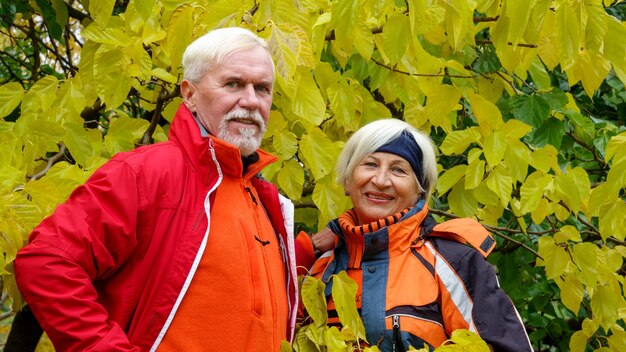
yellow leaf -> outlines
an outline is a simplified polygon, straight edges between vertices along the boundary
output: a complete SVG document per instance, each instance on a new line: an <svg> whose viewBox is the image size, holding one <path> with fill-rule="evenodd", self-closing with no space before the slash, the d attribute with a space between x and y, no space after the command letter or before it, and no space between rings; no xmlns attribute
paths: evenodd
<svg viewBox="0 0 626 352"><path fill-rule="evenodd" d="M359 15L362 9L359 0L345 0L343 1L336 1L332 2L332 12L331 25L334 29L335 37L333 44L341 48L341 50L347 53L351 53L352 51L354 38L354 32L356 25L359 21Z"/></svg>
<svg viewBox="0 0 626 352"><path fill-rule="evenodd" d="M25 95L22 102L22 111L46 111L53 105L56 99L56 93L59 82L57 78L51 75L48 75L38 80Z"/></svg>
<svg viewBox="0 0 626 352"><path fill-rule="evenodd" d="M95 22L88 26L87 26L81 34L86 39L97 43L123 47L129 45L128 35L125 31L123 27L119 26L102 26L97 22Z"/></svg>
<svg viewBox="0 0 626 352"><path fill-rule="evenodd" d="M575 213L579 211L584 202L588 200L590 192L590 183L589 178L585 170L579 167L572 169L568 166L565 173L555 177L555 181L557 196L564 201L567 206Z"/></svg>
<svg viewBox="0 0 626 352"><path fill-rule="evenodd" d="M557 159L558 152L554 146L548 144L540 149L535 150L532 154L531 158L530 165L537 169L547 174L550 169L559 170L558 166Z"/></svg>
<svg viewBox="0 0 626 352"><path fill-rule="evenodd" d="M298 76L296 88L291 107L293 112L300 117L305 120L316 126L321 124L324 119L326 110L326 104L310 71L303 67L298 68Z"/></svg>
<svg viewBox="0 0 626 352"><path fill-rule="evenodd" d="M302 301L306 309L308 314L313 320L315 326L319 326L326 325L327 319L328 318L326 300L324 292L325 286L322 281L312 276L307 276L302 283L301 292Z"/></svg>
<svg viewBox="0 0 626 352"><path fill-rule="evenodd" d="M288 130L278 130L274 133L273 140L273 145L276 151L283 160L287 160L293 157L293 156L297 151L298 147L298 143L297 136Z"/></svg>
<svg viewBox="0 0 626 352"><path fill-rule="evenodd" d="M143 19L147 21L151 17L152 13L152 10L156 2L156 0L134 0L134 3L135 7Z"/></svg>
<svg viewBox="0 0 626 352"><path fill-rule="evenodd" d="M448 196L448 201L451 211L455 214L462 217L469 217L474 215L478 209L478 205L474 196L472 190L465 190L463 183L457 183L452 189L452 190Z"/></svg>
<svg viewBox="0 0 626 352"><path fill-rule="evenodd" d="M595 333L599 327L599 324L594 320L587 318L585 318L582 323L582 332L588 337L592 337Z"/></svg>
<svg viewBox="0 0 626 352"><path fill-rule="evenodd" d="M569 351L572 352L584 352L586 347L588 344L587 338L582 331L577 331L572 334L572 335L569 342Z"/></svg>
<svg viewBox="0 0 626 352"><path fill-rule="evenodd" d="M594 318L605 330L614 325L618 315L617 309L618 309L623 298L619 289L608 285L601 285L595 289L591 298L591 306Z"/></svg>
<svg viewBox="0 0 626 352"><path fill-rule="evenodd" d="M596 52L592 52L587 50L579 50L576 62L570 68L566 70L570 86L575 85L578 81L582 81L583 86L588 96L592 97L596 89L597 89L607 76L611 68L610 62L602 55Z"/></svg>
<svg viewBox="0 0 626 352"><path fill-rule="evenodd" d="M538 249L539 254L543 257L543 266L545 266L546 276L550 279L556 279L562 275L570 271L572 265L570 257L564 248L555 244L554 239L550 236L543 236L539 238Z"/></svg>
<svg viewBox="0 0 626 352"><path fill-rule="evenodd" d="M513 178L518 181L522 181L526 178L531 157L531 152L525 144L519 140L510 141L505 153L503 163Z"/></svg>
<svg viewBox="0 0 626 352"><path fill-rule="evenodd" d="M336 308L338 316L343 326L356 333L356 338L367 341L364 327L358 312L355 300L358 289L358 286L354 280L350 278L345 271L342 271L332 277L332 295Z"/></svg>
<svg viewBox="0 0 626 352"><path fill-rule="evenodd" d="M612 137L609 142L605 150L605 158L607 161L611 160L614 156L619 155L626 155L626 132L623 132L618 135Z"/></svg>
<svg viewBox="0 0 626 352"><path fill-rule="evenodd" d="M440 148L442 152L446 155L450 155L461 154L465 151L470 144L479 142L481 136L479 131L477 127L471 127L463 130L453 131L448 133L445 139Z"/></svg>
<svg viewBox="0 0 626 352"><path fill-rule="evenodd" d="M570 225L565 225L554 235L554 239L556 243L564 244L570 241L578 242L582 241L580 234L574 226Z"/></svg>
<svg viewBox="0 0 626 352"><path fill-rule="evenodd" d="M539 57L535 57L528 71L532 78L534 83L538 89L546 91L552 89L551 79L549 75Z"/></svg>
<svg viewBox="0 0 626 352"><path fill-rule="evenodd" d="M289 160L283 163L283 166L278 173L277 179L279 187L283 190L290 199L297 200L302 197L302 189L304 182L304 170L300 164L294 160Z"/></svg>
<svg viewBox="0 0 626 352"><path fill-rule="evenodd" d="M462 93L458 88L450 85L441 85L427 96L427 100L425 106L425 114L430 117L430 121L434 126L443 128L446 132L450 132L451 128L450 122L447 119L447 114L456 109Z"/></svg>
<svg viewBox="0 0 626 352"><path fill-rule="evenodd" d="M521 41L527 25L531 12L534 7L535 0L509 0L504 3L505 7L504 16L508 17L510 22L508 27L507 40L509 42L515 47Z"/></svg>
<svg viewBox="0 0 626 352"><path fill-rule="evenodd" d="M165 70L165 69L158 67L151 70L151 75L161 80L166 82L176 84L178 79L170 73Z"/></svg>
<svg viewBox="0 0 626 352"><path fill-rule="evenodd" d="M437 191L439 195L443 195L450 189L454 186L464 177L466 173L467 167L466 165L457 165L447 171L440 176L437 185Z"/></svg>
<svg viewBox="0 0 626 352"><path fill-rule="evenodd" d="M611 16L607 16L607 30L604 39L604 52L605 58L611 61L616 71L626 72L626 55L623 54L626 52L626 40L616 40L616 38L626 38L626 27L624 23Z"/></svg>
<svg viewBox="0 0 626 352"><path fill-rule="evenodd" d="M17 82L11 82L0 86L0 119L10 114L14 109L18 107L24 95L24 88Z"/></svg>
<svg viewBox="0 0 626 352"><path fill-rule="evenodd" d="M169 23L167 29L166 43L161 47L165 50L169 57L171 67L177 68L181 65L183 52L192 41L193 37L194 19L193 21L194 12L194 8L186 3L177 8L171 15L169 19Z"/></svg>
<svg viewBox="0 0 626 352"><path fill-rule="evenodd" d="M325 224L332 219L336 218L342 212L350 207L351 202L349 197L346 197L343 192L343 187L340 186L329 177L324 178L316 181L312 196L313 201L320 211L318 222L318 224Z"/></svg>
<svg viewBox="0 0 626 352"><path fill-rule="evenodd" d="M532 219L534 223L539 224L543 222L546 217L546 216L550 214L550 208L548 203L548 199L542 198L539 202L537 207L531 211L531 219Z"/></svg>
<svg viewBox="0 0 626 352"><path fill-rule="evenodd" d="M355 116L355 98L356 100L355 94L350 84L346 79L342 79L342 80L329 86L327 91L328 97L332 111L335 113L335 118L340 127L342 126L349 130L356 130L358 127L358 120Z"/></svg>
<svg viewBox="0 0 626 352"><path fill-rule="evenodd" d="M486 136L484 141L483 150L486 160L491 169L499 165L505 154L508 146L503 134L499 132L494 132Z"/></svg>
<svg viewBox="0 0 626 352"><path fill-rule="evenodd" d="M105 27L108 23L113 11L116 0L99 0L97 1L89 1L89 12L91 16L100 26Z"/></svg>
<svg viewBox="0 0 626 352"><path fill-rule="evenodd" d="M354 35L354 47L364 59L369 60L374 50L374 42L372 33L365 23L360 22L356 24Z"/></svg>
<svg viewBox="0 0 626 352"><path fill-rule="evenodd" d="M565 306L577 315L584 295L584 289L583 285L577 277L571 275L567 275L563 282L560 286L561 292L561 300Z"/></svg>
<svg viewBox="0 0 626 352"><path fill-rule="evenodd" d="M582 283L589 287L593 287L597 284L598 278L598 267L600 263L604 261L604 255L595 244L587 242L581 242L583 243L578 243L573 246L572 255L574 261L580 271Z"/></svg>
<svg viewBox="0 0 626 352"><path fill-rule="evenodd" d="M507 170L500 166L498 166L489 174L486 180L487 185L493 192L497 194L503 206L506 207L511 199L512 186L513 180L509 174Z"/></svg>
<svg viewBox="0 0 626 352"><path fill-rule="evenodd" d="M390 16L383 28L383 37L384 49L389 60L389 64L393 66L402 58L406 51L411 40L411 36L406 34L411 33L410 23L408 17L404 15L397 14Z"/></svg>
<svg viewBox="0 0 626 352"><path fill-rule="evenodd" d="M477 159L477 160L470 162L467 168L465 179L465 188L469 190L477 187L483 180L484 175L485 171L485 161Z"/></svg>
<svg viewBox="0 0 626 352"><path fill-rule="evenodd" d="M454 50L460 50L465 43L466 37L473 26L471 13L472 14L473 9L469 7L471 3L466 0L451 0L440 3L446 8L444 25L448 34L448 41Z"/></svg>
<svg viewBox="0 0 626 352"><path fill-rule="evenodd" d="M503 124L503 122L500 111L496 105L480 95L475 94L471 94L468 96L471 107L475 117L480 127L482 134L485 136L497 129Z"/></svg>
<svg viewBox="0 0 626 352"><path fill-rule="evenodd" d="M559 50L559 56L562 69L567 70L575 64L578 51L581 45L580 40L581 35L579 22L580 20L576 15L572 6L568 6L567 4L563 4L562 6L558 7L556 21L556 34L557 46Z"/></svg>

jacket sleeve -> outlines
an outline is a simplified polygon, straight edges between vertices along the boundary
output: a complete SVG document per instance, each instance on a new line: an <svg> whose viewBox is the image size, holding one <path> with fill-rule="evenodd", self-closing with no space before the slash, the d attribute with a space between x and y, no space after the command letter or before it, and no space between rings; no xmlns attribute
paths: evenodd
<svg viewBox="0 0 626 352"><path fill-rule="evenodd" d="M478 251L468 248L464 255L456 261L450 262L464 284L472 302L471 315L477 331L481 338L494 348L496 352L506 351L511 352L518 352L533 351L531 344L520 316L509 297L500 287L493 267Z"/></svg>
<svg viewBox="0 0 626 352"><path fill-rule="evenodd" d="M20 291L57 350L70 351L140 351L137 347L130 344L123 328L109 319L107 311L98 299L97 281L112 275L124 262L136 247L136 233L140 191L135 172L126 164L119 161L110 161L92 175L86 183L75 190L67 201L61 205L31 233L29 244L19 251L14 262L16 279Z"/></svg>

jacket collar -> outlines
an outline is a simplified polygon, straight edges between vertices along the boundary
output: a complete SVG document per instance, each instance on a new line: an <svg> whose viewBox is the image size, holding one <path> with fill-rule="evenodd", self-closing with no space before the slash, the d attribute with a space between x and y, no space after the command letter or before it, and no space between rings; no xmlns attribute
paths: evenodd
<svg viewBox="0 0 626 352"><path fill-rule="evenodd" d="M188 159L195 171L206 172L210 169L216 166L211 154L210 148L214 149L216 157L224 174L235 177L241 177L243 168L239 149L233 145L213 136L203 137L199 125L190 110L182 103L181 103L173 120L169 133L169 140L181 147L186 158ZM260 172L264 167L277 160L277 158L266 152L259 149L259 160L249 166L244 177L249 178Z"/></svg>

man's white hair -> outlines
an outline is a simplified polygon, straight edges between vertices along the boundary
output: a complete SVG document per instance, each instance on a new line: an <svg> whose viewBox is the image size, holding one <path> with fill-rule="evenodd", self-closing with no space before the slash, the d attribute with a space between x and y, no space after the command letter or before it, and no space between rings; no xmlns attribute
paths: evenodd
<svg viewBox="0 0 626 352"><path fill-rule="evenodd" d="M272 59L266 41L249 30L238 27L227 27L213 30L198 38L189 45L184 52L182 61L184 70L184 79L197 84L211 66L222 63L225 57L230 54L237 51L252 49L258 47L264 48L268 53L271 61ZM273 60L272 62L272 70L274 70Z"/></svg>

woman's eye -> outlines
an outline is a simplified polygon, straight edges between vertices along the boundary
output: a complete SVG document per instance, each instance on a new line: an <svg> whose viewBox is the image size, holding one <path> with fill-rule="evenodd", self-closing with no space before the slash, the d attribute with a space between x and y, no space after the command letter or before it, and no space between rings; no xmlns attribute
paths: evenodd
<svg viewBox="0 0 626 352"><path fill-rule="evenodd" d="M392 171L399 174L407 174L407 171L405 169L398 167L394 167L396 168L392 168Z"/></svg>

